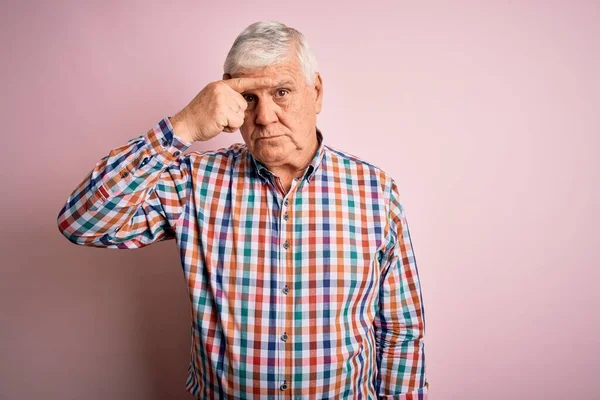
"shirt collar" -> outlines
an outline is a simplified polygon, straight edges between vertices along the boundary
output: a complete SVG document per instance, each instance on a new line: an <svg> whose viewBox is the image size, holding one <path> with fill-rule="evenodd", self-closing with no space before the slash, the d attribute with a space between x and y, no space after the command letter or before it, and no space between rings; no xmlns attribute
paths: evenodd
<svg viewBox="0 0 600 400"><path fill-rule="evenodd" d="M318 148L309 164L306 169L304 174L304 178L309 182L311 181L320 165L323 159L324 150L324 146L323 135L317 126L316 130L316 134L318 142ZM264 179L269 180L269 175L273 175L266 166L265 166L248 152L248 154L251 159L257 173L260 177Z"/></svg>

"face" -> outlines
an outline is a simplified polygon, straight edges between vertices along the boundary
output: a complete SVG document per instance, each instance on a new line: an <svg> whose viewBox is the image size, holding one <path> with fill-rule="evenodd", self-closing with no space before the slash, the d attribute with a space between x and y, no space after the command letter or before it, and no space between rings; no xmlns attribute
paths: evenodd
<svg viewBox="0 0 600 400"><path fill-rule="evenodd" d="M253 90L242 93L248 104L243 125L240 131L247 146L252 155L268 167L295 166L299 167L311 159L317 146L316 127L316 115L321 112L322 96L322 80L318 74L313 85L308 86L298 61L294 58L288 62L259 69L246 71L232 76L224 75L224 79L240 77L271 77L275 83L272 87Z"/></svg>

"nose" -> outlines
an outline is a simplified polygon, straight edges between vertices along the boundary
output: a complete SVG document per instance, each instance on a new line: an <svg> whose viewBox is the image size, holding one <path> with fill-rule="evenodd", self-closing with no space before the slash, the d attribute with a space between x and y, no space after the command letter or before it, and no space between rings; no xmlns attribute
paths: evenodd
<svg viewBox="0 0 600 400"><path fill-rule="evenodd" d="M256 124L265 126L278 121L277 111L278 105L274 102L267 96L260 99L256 105L255 113L256 111L255 122Z"/></svg>

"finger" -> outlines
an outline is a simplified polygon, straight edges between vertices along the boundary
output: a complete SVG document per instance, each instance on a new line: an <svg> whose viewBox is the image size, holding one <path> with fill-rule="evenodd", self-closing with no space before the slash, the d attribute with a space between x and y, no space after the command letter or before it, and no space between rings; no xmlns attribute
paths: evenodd
<svg viewBox="0 0 600 400"><path fill-rule="evenodd" d="M234 113L243 114L247 108L248 104L246 100L241 95L236 92L234 92L235 96L232 96L233 100L229 102L229 107Z"/></svg>
<svg viewBox="0 0 600 400"><path fill-rule="evenodd" d="M234 98L235 98L235 102L237 106L235 106L235 112L239 112L237 107L238 105L239 107L239 111L241 113L245 112L245 111L248 107L248 103L244 97L236 92Z"/></svg>
<svg viewBox="0 0 600 400"><path fill-rule="evenodd" d="M231 117L232 118L228 120L228 127L232 128L233 129L239 129L244 123L244 113L240 112Z"/></svg>
<svg viewBox="0 0 600 400"><path fill-rule="evenodd" d="M221 81L234 90L239 93L255 89L267 88L272 86L273 82L271 78L265 77L249 78L239 77L225 80Z"/></svg>
<svg viewBox="0 0 600 400"><path fill-rule="evenodd" d="M227 128L226 126L223 130L223 132L233 133L235 132L240 128L231 128L227 126Z"/></svg>
<svg viewBox="0 0 600 400"><path fill-rule="evenodd" d="M230 132L234 132L242 126L244 122L244 115L242 112L236 113L233 111L229 111L223 115L220 119L224 121L223 131Z"/></svg>

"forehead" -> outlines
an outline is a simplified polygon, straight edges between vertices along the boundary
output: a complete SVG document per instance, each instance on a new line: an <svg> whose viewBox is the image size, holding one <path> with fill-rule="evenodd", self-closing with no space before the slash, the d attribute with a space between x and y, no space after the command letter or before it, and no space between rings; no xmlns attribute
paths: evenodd
<svg viewBox="0 0 600 400"><path fill-rule="evenodd" d="M303 72L299 67L297 62L289 61L264 67L248 69L240 69L238 73L232 75L233 78L238 77L268 77L272 78L274 82L273 86L292 85L299 85L303 80Z"/></svg>

